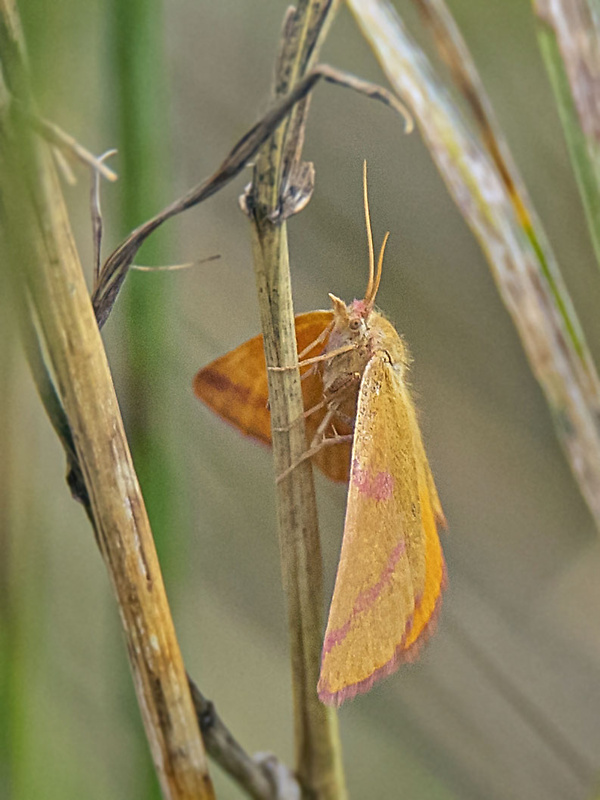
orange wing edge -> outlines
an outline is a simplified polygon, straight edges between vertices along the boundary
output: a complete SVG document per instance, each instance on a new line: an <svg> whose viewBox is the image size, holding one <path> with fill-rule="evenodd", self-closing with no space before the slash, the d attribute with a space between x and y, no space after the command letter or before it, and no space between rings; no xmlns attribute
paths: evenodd
<svg viewBox="0 0 600 800"><path fill-rule="evenodd" d="M243 428L239 421L227 415L216 403L204 396L204 385L208 384L211 389L230 393L239 393L239 389L235 383L212 369L213 364L209 364L194 375L192 382L192 388L196 397L222 421L246 438L252 439L257 443L267 448L271 448L271 439L258 431L253 431Z"/></svg>
<svg viewBox="0 0 600 800"><path fill-rule="evenodd" d="M366 693L371 690L374 684L394 673L401 664L414 662L419 657L422 647L435 631L441 610L443 593L447 585L447 570L445 560L442 554L442 572L438 595L430 617L417 639L407 648L404 643L411 630L414 613L407 624L405 633L392 658L382 666L375 670L368 678L346 687L337 692L330 693L324 689L319 689L318 694L319 698L325 705L338 707L347 700L354 699L357 695Z"/></svg>

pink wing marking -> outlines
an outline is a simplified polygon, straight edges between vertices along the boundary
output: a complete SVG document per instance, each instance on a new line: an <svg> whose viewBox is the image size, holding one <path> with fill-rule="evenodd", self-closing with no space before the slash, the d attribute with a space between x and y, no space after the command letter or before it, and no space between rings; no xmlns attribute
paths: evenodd
<svg viewBox="0 0 600 800"><path fill-rule="evenodd" d="M389 584L397 564L405 551L406 545L404 540L400 540L390 555L388 562L377 583L359 594L353 606L350 616L344 625L328 633L325 639L323 647L323 656L344 640L348 634L355 617L359 614L370 609L382 592Z"/></svg>
<svg viewBox="0 0 600 800"><path fill-rule="evenodd" d="M442 592L445 588L447 583L446 566L444 562L440 596L437 599L432 615L418 638L406 649L404 643L412 625L412 618L407 626L406 631L393 656L386 664L376 670L367 678L355 684L348 686L337 692L330 692L325 689L319 690L318 695L322 702L330 706L340 706L344 701L353 699L359 694L368 693L375 683L391 674L403 663L411 662L417 659L424 643L435 630L439 616L442 599Z"/></svg>
<svg viewBox="0 0 600 800"><path fill-rule="evenodd" d="M388 471L381 471L373 476L366 470L359 466L358 459L354 459L352 467L352 483L358 488L359 492L376 501L386 501L390 499L393 493L394 487L394 477Z"/></svg>

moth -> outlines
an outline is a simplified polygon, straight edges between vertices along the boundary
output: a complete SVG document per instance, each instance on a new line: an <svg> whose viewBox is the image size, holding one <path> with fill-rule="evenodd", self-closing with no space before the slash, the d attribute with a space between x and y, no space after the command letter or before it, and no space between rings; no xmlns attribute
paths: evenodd
<svg viewBox="0 0 600 800"><path fill-rule="evenodd" d="M385 236L376 265L369 211L365 163L363 175L363 192L369 254L369 279L364 298L347 304L331 293L332 309L309 312L296 316L296 333L301 368L308 446L306 454L332 480L349 482L342 547L323 645L318 692L321 701L334 706L370 689L376 681L394 671L400 663L413 660L435 625L446 580L446 568L437 528L446 524L433 476L427 459L407 379L411 361L406 344L390 322L374 306L382 275L383 257L389 233ZM193 385L196 396L220 416L247 435L270 445L271 433L266 369L261 336L257 336L197 372Z"/></svg>

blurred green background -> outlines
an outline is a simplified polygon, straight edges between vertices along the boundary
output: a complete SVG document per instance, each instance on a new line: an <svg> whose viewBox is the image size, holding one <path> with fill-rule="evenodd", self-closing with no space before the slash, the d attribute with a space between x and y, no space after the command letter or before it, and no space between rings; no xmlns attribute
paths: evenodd
<svg viewBox="0 0 600 800"><path fill-rule="evenodd" d="M349 300L364 293L367 260L361 196L361 160L368 159L371 207L376 242L392 231L378 303L405 336L415 359L412 378L428 450L450 527L443 539L450 581L438 631L421 658L339 712L348 782L353 800L542 798L549 800L595 797L600 769L600 548L596 531L555 439L549 414L480 250L453 204L417 132L407 138L393 112L352 93L324 84L313 96L304 155L316 164L314 200L289 225L296 310L326 307L328 290ZM245 177L169 226L136 261L165 265L220 254L222 259L183 272L132 275L105 329L106 344L155 533L186 666L249 752L271 750L292 762L292 727L285 610L280 582L270 453L241 437L198 404L191 392L192 375L200 366L258 332L258 319L247 222L237 206ZM44 414L16 341L11 309L0 300L2 391L0 547L0 659L0 796L14 799L134 800L158 796L130 682L115 601L88 523L66 488L63 455ZM232 0L136 4L109 0L28 0L20 5L43 113L97 153L116 146L119 183L103 187L106 255L131 228L213 171L232 145L268 107L271 74L285 2ZM600 283L553 99L537 46L531 8L526 0L450 0L449 5L463 31L561 266L596 359L600 363ZM325 46L322 60L378 83L383 76L343 6ZM328 597L332 586L343 521L345 493L317 478ZM80 250L90 278L92 254L86 173L81 169L78 185L65 189ZM242 798L238 789L213 766L218 798ZM427 42L408 0L395 5L421 41Z"/></svg>

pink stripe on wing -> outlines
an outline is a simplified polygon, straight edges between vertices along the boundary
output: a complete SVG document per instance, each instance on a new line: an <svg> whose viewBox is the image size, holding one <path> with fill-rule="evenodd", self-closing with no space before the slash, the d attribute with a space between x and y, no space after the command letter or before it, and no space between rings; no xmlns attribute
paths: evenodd
<svg viewBox="0 0 600 800"><path fill-rule="evenodd" d="M360 493L364 494L368 497L377 501L387 501L392 497L394 488L394 479L390 472L385 471L381 471L372 476L369 471L362 468L358 463L358 459L354 459L352 467L351 481L358 489Z"/></svg>
<svg viewBox="0 0 600 800"><path fill-rule="evenodd" d="M392 658L386 663L377 669L369 676L363 680L351 685L346 686L338 691L330 691L329 687L323 682L319 680L318 695L321 701L327 705L339 707L345 700L353 699L356 695L368 692L376 682L394 672L400 664L416 660L425 641L431 636L437 624L442 601L442 592L446 588L447 580L446 566L444 561L440 591L431 616L418 637L407 649L404 644L411 625L407 625L407 629L402 640L398 645Z"/></svg>
<svg viewBox="0 0 600 800"><path fill-rule="evenodd" d="M350 616L344 625L328 633L325 638L323 646L323 656L344 640L350 631L354 619L357 615L370 609L383 591L390 583L396 567L406 548L405 540L400 540L389 557L388 562L376 584L360 593L354 603Z"/></svg>

